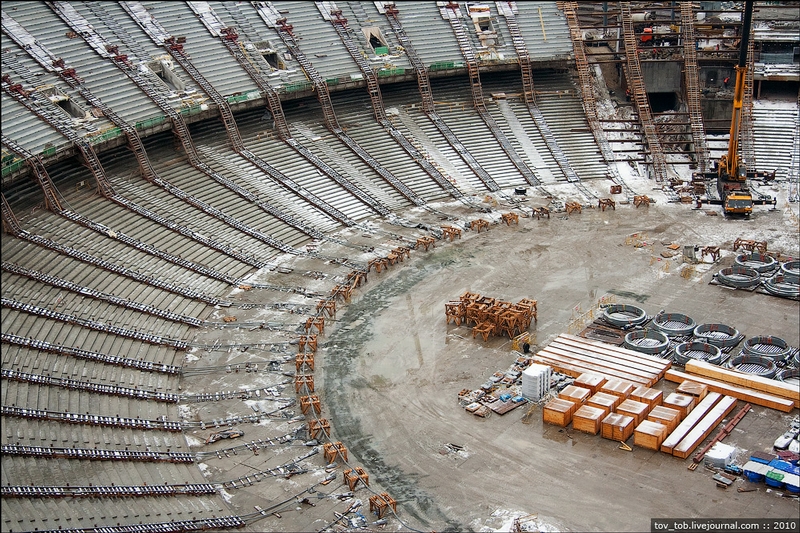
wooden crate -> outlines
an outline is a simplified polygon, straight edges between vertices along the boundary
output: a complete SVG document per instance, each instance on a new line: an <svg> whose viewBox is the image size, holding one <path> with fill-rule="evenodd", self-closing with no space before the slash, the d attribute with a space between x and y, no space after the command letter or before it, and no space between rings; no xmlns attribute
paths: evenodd
<svg viewBox="0 0 800 533"><path fill-rule="evenodd" d="M694 407L696 405L697 399L693 396L676 393L671 393L663 400L662 405L678 410L680 413L680 419L683 420Z"/></svg>
<svg viewBox="0 0 800 533"><path fill-rule="evenodd" d="M617 379L609 379L604 385L600 387L599 392L603 392L608 394L612 394L619 397L623 400L627 399L636 387L634 384L628 381Z"/></svg>
<svg viewBox="0 0 800 533"><path fill-rule="evenodd" d="M677 426L681 419L681 415L679 410L662 405L653 408L647 416L647 420L665 425L667 429L667 433L671 433Z"/></svg>
<svg viewBox="0 0 800 533"><path fill-rule="evenodd" d="M708 386L705 384L689 380L684 380L676 389L677 393L696 397L698 402L704 398L708 392Z"/></svg>
<svg viewBox="0 0 800 533"><path fill-rule="evenodd" d="M630 398L634 400L648 404L652 408L662 403L663 399L663 392L657 389L642 386L638 386L631 394Z"/></svg>
<svg viewBox="0 0 800 533"><path fill-rule="evenodd" d="M606 393L598 392L587 400L587 405L594 407L600 408L605 410L607 415L608 414L614 411L621 401L619 397Z"/></svg>
<svg viewBox="0 0 800 533"><path fill-rule="evenodd" d="M573 416L573 429L595 435L599 433L601 428L604 410L586 405L581 405L575 412Z"/></svg>
<svg viewBox="0 0 800 533"><path fill-rule="evenodd" d="M667 426L661 423L646 420L638 424L634 432L634 445L653 450L659 450L668 432Z"/></svg>
<svg viewBox="0 0 800 533"><path fill-rule="evenodd" d="M606 383L607 379L603 376L598 374L583 373L574 380L573 385L580 387L589 389L592 395L598 392L599 388Z"/></svg>
<svg viewBox="0 0 800 533"><path fill-rule="evenodd" d="M559 398L573 402L578 406L585 404L591 394L590 390L582 387L578 387L574 385L567 385L558 395Z"/></svg>
<svg viewBox="0 0 800 533"><path fill-rule="evenodd" d="M617 413L611 413L604 418L601 423L601 430L603 438L624 442L630 438L634 431L635 425L635 421L633 417Z"/></svg>
<svg viewBox="0 0 800 533"><path fill-rule="evenodd" d="M543 422L561 427L565 427L571 423L574 413L577 408L574 402L557 398L556 398L546 404L543 409Z"/></svg>
<svg viewBox="0 0 800 533"><path fill-rule="evenodd" d="M635 421L635 425L637 425L646 419L646 417L650 410L649 404L637 401L629 398L625 400L617 407L616 412L620 414L627 415L633 417Z"/></svg>

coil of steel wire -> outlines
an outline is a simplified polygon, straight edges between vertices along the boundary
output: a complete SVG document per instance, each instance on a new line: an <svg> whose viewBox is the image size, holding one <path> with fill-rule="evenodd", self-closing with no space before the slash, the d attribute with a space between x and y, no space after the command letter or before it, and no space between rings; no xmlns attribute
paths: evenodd
<svg viewBox="0 0 800 533"><path fill-rule="evenodd" d="M692 334L697 324L694 320L686 315L678 313L660 313L653 318L653 328L665 334L670 337L673 337Z"/></svg>
<svg viewBox="0 0 800 533"><path fill-rule="evenodd" d="M761 281L759 272L752 268L738 265L721 269L716 276L719 282L725 285L736 288L751 288L757 286Z"/></svg>
<svg viewBox="0 0 800 533"><path fill-rule="evenodd" d="M790 298L795 298L800 297L800 284L793 282L783 274L777 274L764 281L763 288L771 294L778 296Z"/></svg>
<svg viewBox="0 0 800 533"><path fill-rule="evenodd" d="M760 273L766 273L772 271L778 266L778 262L774 257L756 252L739 254L735 260L736 264L745 267L751 268Z"/></svg>
<svg viewBox="0 0 800 533"><path fill-rule="evenodd" d="M746 340L743 346L742 353L748 355L757 355L767 357L777 362L785 360L787 356L791 354L792 349L785 340L778 337L770 336L755 336Z"/></svg>
<svg viewBox="0 0 800 533"><path fill-rule="evenodd" d="M604 309L603 314L603 318L610 323L623 328L636 326L644 324L648 319L645 311L638 307L627 304L611 304Z"/></svg>
<svg viewBox="0 0 800 533"><path fill-rule="evenodd" d="M625 337L624 342L625 347L642 353L651 354L661 354L669 345L669 340L665 333L654 330L639 330L628 333Z"/></svg>
<svg viewBox="0 0 800 533"><path fill-rule="evenodd" d="M766 378L773 378L776 374L778 369L775 363L772 359L766 357L754 355L745 355L741 354L729 359L726 367L732 369Z"/></svg>
<svg viewBox="0 0 800 533"><path fill-rule="evenodd" d="M721 348L732 347L739 343L742 337L737 329L723 324L701 324L695 328L694 335L698 340L702 340L708 343L712 344Z"/></svg>
<svg viewBox="0 0 800 533"><path fill-rule="evenodd" d="M794 260L783 263L780 268L780 273L790 282L796 284L800 283L800 260Z"/></svg>
<svg viewBox="0 0 800 533"><path fill-rule="evenodd" d="M690 360L706 361L712 364L720 365L724 360L727 355L722 352L719 347L713 345L702 341L693 341L679 344L674 348L674 360L679 364L684 365Z"/></svg>

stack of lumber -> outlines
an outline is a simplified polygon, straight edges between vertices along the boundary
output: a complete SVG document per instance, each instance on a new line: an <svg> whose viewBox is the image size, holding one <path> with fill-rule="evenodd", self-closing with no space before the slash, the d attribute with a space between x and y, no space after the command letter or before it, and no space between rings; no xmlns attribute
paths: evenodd
<svg viewBox="0 0 800 533"><path fill-rule="evenodd" d="M795 385L760 376L745 373L735 370L726 369L703 361L691 360L684 366L687 373L710 378L719 381L736 385L782 398L794 401L795 407L800 407L800 389Z"/></svg>
<svg viewBox="0 0 800 533"><path fill-rule="evenodd" d="M714 429L735 406L736 398L729 396L723 396L717 392L710 392L698 404L668 436L661 445L661 451L682 458L688 457L697 447Z"/></svg>
<svg viewBox="0 0 800 533"><path fill-rule="evenodd" d="M642 385L650 387L663 377L671 365L670 361L646 354L627 349L585 339L581 337L565 334L561 334L547 346L538 352L533 359L538 363L548 365L558 371L573 377L578 377L585 373L602 375L609 379L616 378L633 383L637 386Z"/></svg>
<svg viewBox="0 0 800 533"><path fill-rule="evenodd" d="M670 381L680 383L686 380L697 382L708 386L708 390L728 395L755 405L764 406L784 412L789 412L793 410L798 400L792 398L790 390L784 390L783 383L775 381L774 384L758 383L757 376L750 375L717 367L712 369L696 364L691 361L686 366L687 370L699 371L714 373L717 380L701 375L677 371L671 369L666 372L665 378ZM753 384L763 387L772 386L769 393L753 388ZM785 396L778 396L778 391ZM793 394L797 394L796 387ZM787 385L787 389L793 386Z"/></svg>

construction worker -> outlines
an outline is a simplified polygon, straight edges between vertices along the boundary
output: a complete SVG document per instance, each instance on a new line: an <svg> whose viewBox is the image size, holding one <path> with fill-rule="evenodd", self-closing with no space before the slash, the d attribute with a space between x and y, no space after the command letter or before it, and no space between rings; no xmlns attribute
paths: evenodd
<svg viewBox="0 0 800 533"><path fill-rule="evenodd" d="M630 102L631 100L631 92L629 88L626 88L626 101Z"/></svg>
<svg viewBox="0 0 800 533"><path fill-rule="evenodd" d="M730 79L730 77L726 77L723 80L724 89L725 88L727 89Z"/></svg>

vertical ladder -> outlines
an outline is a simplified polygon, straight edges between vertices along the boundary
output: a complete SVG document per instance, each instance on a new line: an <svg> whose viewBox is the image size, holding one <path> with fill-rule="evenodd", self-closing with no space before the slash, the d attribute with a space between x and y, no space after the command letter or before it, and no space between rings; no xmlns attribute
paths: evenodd
<svg viewBox="0 0 800 533"><path fill-rule="evenodd" d="M449 22L458 42L459 47L466 62L473 100L473 105L508 157L525 179L533 186L542 184L516 151L506 136L486 108L480 80L478 64L470 41L466 34L461 19L461 12L458 4L451 1L446 4L439 3L439 10L442 17ZM486 185L497 187L493 180Z"/></svg>
<svg viewBox="0 0 800 533"><path fill-rule="evenodd" d="M680 7L681 11L681 27L683 35L684 63L684 76L686 88L686 97L695 157L700 173L705 173L708 160L708 151L702 112L698 74L699 70L697 60L696 43L694 29L694 14L691 2L682 2Z"/></svg>
<svg viewBox="0 0 800 533"><path fill-rule="evenodd" d="M663 152L652 115L642 74L638 48L631 15L630 2L624 1L619 3L622 21L626 60L626 76L637 111L647 145L650 152L654 177L656 182L660 184L664 182L667 177L667 169L666 158Z"/></svg>

